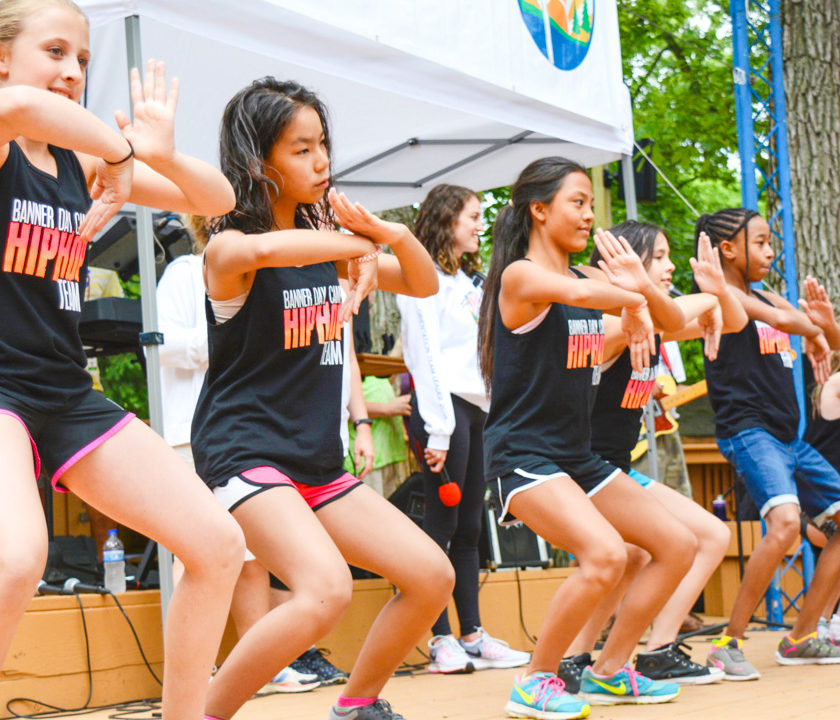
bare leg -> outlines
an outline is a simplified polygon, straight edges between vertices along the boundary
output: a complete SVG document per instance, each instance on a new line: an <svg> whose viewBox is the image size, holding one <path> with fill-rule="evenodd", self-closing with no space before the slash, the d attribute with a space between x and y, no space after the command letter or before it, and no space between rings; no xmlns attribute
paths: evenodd
<svg viewBox="0 0 840 720"><path fill-rule="evenodd" d="M116 520L163 544L182 560L186 570L170 601L164 638L163 720L202 720L209 677L227 617L233 585L241 567L244 545L241 532L201 481L159 436L138 420L133 420L102 445L81 459L63 475L62 482L72 491Z"/></svg>
<svg viewBox="0 0 840 720"><path fill-rule="evenodd" d="M799 505L788 503L773 508L765 515L766 533L753 550L745 569L745 573L734 604L726 634L738 638L743 638L746 627L769 583L785 552L795 540L800 531L800 520Z"/></svg>
<svg viewBox="0 0 840 720"><path fill-rule="evenodd" d="M511 500L510 509L513 514L550 543L570 551L579 561L579 569L562 583L551 600L526 673L541 672L555 673L568 648L589 617L593 607L620 581L626 562L626 551L619 535L596 509L579 486L567 477L558 477L516 494Z"/></svg>
<svg viewBox="0 0 840 720"><path fill-rule="evenodd" d="M730 532L726 525L695 502L666 486L659 483L653 483L648 489L669 511L693 533L697 540L697 551L690 569L654 620L647 645L647 650L652 650L675 640L683 621L711 576L722 560L730 541Z"/></svg>
<svg viewBox="0 0 840 720"><path fill-rule="evenodd" d="M840 537L836 533L828 542L820 554L809 589L804 598L801 609L791 632L791 637L799 639L815 630L820 615L829 601L836 596L837 579L840 575ZM840 517L840 511L833 517L836 523Z"/></svg>
<svg viewBox="0 0 840 720"><path fill-rule="evenodd" d="M697 543L692 533L662 506L652 495L622 472L591 499L603 516L620 532L625 541L640 546L651 555L651 560L636 577L625 596L608 639L593 668L598 673L613 674L626 664L645 630L664 605L692 564L696 551Z"/></svg>
<svg viewBox="0 0 840 720"><path fill-rule="evenodd" d="M0 668L4 661L19 622L30 602L43 572L47 556L47 535L43 512L35 478L32 450L27 432L19 421L7 415L0 415L0 457L3 478L0 484Z"/></svg>
<svg viewBox="0 0 840 720"><path fill-rule="evenodd" d="M270 610L268 573L258 560L251 560L243 563L242 569L234 589L231 605L231 615L235 625L237 634L240 638Z"/></svg>
<svg viewBox="0 0 840 720"><path fill-rule="evenodd" d="M244 531L247 545L261 565L282 579L292 591L291 599L262 616L242 635L211 683L208 695L207 713L218 718L229 718L280 670L296 658L315 641L327 633L338 621L351 600L352 582L348 567L315 515L293 487L283 486L270 489L245 501L232 512Z"/></svg>
<svg viewBox="0 0 840 720"><path fill-rule="evenodd" d="M346 697L377 697L387 681L410 651L430 628L451 595L454 584L454 572L448 559L432 539L392 505L368 487L364 485L318 510L317 515L348 562L381 575L396 585L398 592L382 609L368 632L342 695Z"/></svg>
<svg viewBox="0 0 840 720"><path fill-rule="evenodd" d="M628 588L636 576L650 560L650 555L634 545L624 544L627 552L627 562L623 576L616 587L607 595L603 598L574 640L566 652L566 656L592 652L599 637L606 624L619 606Z"/></svg>

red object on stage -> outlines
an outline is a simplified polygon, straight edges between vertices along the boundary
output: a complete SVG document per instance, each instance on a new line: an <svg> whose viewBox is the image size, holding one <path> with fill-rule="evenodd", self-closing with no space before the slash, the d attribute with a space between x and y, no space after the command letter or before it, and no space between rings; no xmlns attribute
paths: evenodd
<svg viewBox="0 0 840 720"><path fill-rule="evenodd" d="M458 485L455 482L450 481L440 484L438 492L441 502L448 507L452 507L458 504L461 499L461 491Z"/></svg>

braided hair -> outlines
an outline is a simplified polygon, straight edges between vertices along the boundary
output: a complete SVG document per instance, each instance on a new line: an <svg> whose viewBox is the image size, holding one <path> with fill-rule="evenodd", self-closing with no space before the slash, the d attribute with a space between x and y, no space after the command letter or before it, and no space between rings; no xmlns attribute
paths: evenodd
<svg viewBox="0 0 840 720"><path fill-rule="evenodd" d="M755 217L759 216L759 212L742 207L722 209L712 214L702 214L695 223L695 238L694 249L696 258L700 234L705 231L713 247L719 247L723 241L732 241L739 232L743 229L746 262L745 277L746 293L750 292L749 274L748 231L748 223ZM692 292L698 292L699 288L693 281L692 286Z"/></svg>

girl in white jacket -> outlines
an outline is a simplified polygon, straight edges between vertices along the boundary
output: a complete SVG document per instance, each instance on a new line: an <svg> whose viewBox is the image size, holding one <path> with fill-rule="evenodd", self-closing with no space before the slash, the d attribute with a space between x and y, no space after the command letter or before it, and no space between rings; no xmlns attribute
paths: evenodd
<svg viewBox="0 0 840 720"><path fill-rule="evenodd" d="M485 487L482 434L489 401L479 370L477 355L478 313L481 301L483 276L479 272L478 248L483 227L480 203L476 194L467 188L441 184L432 189L421 207L416 222L416 235L436 263L440 290L435 296L421 299L398 295L397 302L402 316L401 329L404 359L413 379L411 426L413 437L422 447L425 494L424 530L447 552L457 576L453 595L460 622L460 643L452 634L446 609L435 623L430 648L432 672L464 672L491 667L515 667L527 663L529 654L510 649L506 644L489 636L481 627L478 603L479 540ZM454 505L444 504L457 498L438 494L442 483L457 483L461 500Z"/></svg>

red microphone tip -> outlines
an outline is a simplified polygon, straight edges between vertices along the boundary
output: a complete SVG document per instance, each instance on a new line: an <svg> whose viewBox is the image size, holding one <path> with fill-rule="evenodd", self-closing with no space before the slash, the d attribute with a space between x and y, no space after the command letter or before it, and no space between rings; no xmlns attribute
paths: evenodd
<svg viewBox="0 0 840 720"><path fill-rule="evenodd" d="M438 491L441 502L448 507L452 507L458 504L461 499L461 491L458 485L454 482L450 482L439 485Z"/></svg>

